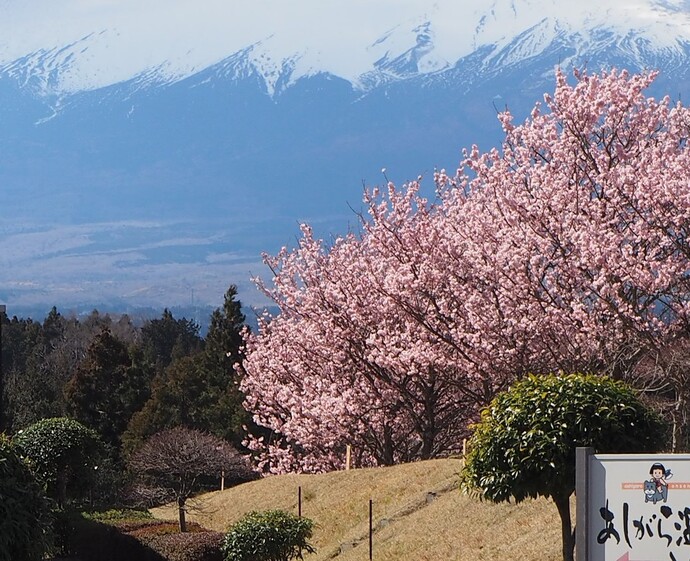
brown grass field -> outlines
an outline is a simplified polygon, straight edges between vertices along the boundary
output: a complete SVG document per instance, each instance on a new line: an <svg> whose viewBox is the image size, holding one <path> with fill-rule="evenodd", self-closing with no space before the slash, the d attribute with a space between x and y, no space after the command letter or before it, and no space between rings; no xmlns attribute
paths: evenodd
<svg viewBox="0 0 690 561"><path fill-rule="evenodd" d="M392 467L351 470L317 475L286 475L269 477L198 497L188 518L212 530L223 531L251 510L283 509L296 514L298 509L298 488L302 493L302 514L317 523L312 542L318 552L305 556L305 561L337 560L342 561L369 560L369 500L373 500L373 560L381 561L557 561L561 559L560 522L555 505L544 499L526 501L519 504L494 504L464 495L458 490L458 475L463 461L457 458L419 462ZM175 507L167 506L152 510L155 517L176 519Z"/></svg>

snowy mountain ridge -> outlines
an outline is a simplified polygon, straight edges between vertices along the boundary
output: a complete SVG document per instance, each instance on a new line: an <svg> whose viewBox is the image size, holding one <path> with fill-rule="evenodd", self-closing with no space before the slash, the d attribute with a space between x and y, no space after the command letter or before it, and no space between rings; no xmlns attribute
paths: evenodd
<svg viewBox="0 0 690 561"><path fill-rule="evenodd" d="M447 71L475 52L483 49L482 69L492 71L536 57L558 44L569 45L571 58L578 60L592 52L614 48L641 67L647 66L650 54L678 64L690 44L690 3L686 0L581 0L575 4L565 0L438 0L434 2L371 0L338 3L306 0L290 4L279 0L258 0L245 7L235 2L207 0L201 3L188 0L137 2L133 0L98 0L100 11L90 7L94 2L71 0L62 3L58 14L51 0L3 1L0 7L0 74L9 76L38 96L63 95L97 89L136 78L151 84L171 84L217 64L229 75L258 74L271 95L295 84L300 78L326 73L343 79L364 92L383 83Z"/></svg>

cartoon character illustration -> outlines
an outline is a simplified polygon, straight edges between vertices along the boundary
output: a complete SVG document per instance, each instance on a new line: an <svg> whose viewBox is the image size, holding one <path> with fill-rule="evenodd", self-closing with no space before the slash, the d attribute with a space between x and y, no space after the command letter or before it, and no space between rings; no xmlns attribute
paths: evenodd
<svg viewBox="0 0 690 561"><path fill-rule="evenodd" d="M644 484L645 502L653 502L655 505L658 501L662 501L666 502L667 498L667 492L666 496L660 491L658 491L655 482L652 480L645 480Z"/></svg>
<svg viewBox="0 0 690 561"><path fill-rule="evenodd" d="M659 501L667 502L668 496L668 481L673 475L670 469L666 469L662 463L654 463L651 467L649 473L651 478L644 483L645 502L653 502L654 505Z"/></svg>

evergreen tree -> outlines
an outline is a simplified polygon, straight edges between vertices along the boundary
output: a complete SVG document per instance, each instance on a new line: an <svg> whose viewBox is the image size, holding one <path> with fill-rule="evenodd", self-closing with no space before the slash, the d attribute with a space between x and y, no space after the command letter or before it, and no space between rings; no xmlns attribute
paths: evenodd
<svg viewBox="0 0 690 561"><path fill-rule="evenodd" d="M80 363L65 389L68 411L73 417L99 433L105 441L119 447L120 438L133 414L140 409L150 395L149 385L151 378L150 370L132 361L127 347L108 330L103 329L88 348L86 358Z"/></svg>
<svg viewBox="0 0 690 561"><path fill-rule="evenodd" d="M164 429L180 426L206 431L239 445L243 439L243 428L250 420L242 405L243 397L239 390L233 365L242 359L241 348L245 317L241 311L241 304L236 298L238 289L232 284L225 295L223 307L213 312L203 352L175 359L163 371L159 371L152 383L151 396L142 409L134 415L123 438L125 452L131 452L148 437ZM173 324L172 316L168 311L156 326L158 335L166 332ZM173 337L168 337L168 344Z"/></svg>
<svg viewBox="0 0 690 561"><path fill-rule="evenodd" d="M193 354L201 350L203 342L199 334L199 325L192 320L174 318L172 312L166 308L160 319L150 320L142 328L141 333L142 341L141 345L143 350L145 360L154 365L159 372L163 370L175 359Z"/></svg>

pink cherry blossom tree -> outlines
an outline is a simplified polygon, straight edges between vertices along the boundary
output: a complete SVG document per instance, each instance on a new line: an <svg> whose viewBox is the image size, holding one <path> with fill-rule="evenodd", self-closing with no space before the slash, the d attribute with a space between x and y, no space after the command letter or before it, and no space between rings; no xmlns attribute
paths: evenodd
<svg viewBox="0 0 690 561"><path fill-rule="evenodd" d="M689 249L687 235L689 220L688 189L690 154L685 145L690 123L688 109L670 103L668 96L659 102L643 94L656 75L632 75L616 71L599 75L577 74L576 86L569 86L562 72L558 72L555 96L545 96L549 111L542 114L538 105L524 125L514 126L508 112L500 116L507 136L502 150L481 154L474 147L452 184L452 191L469 190L474 210L468 232L481 232L472 248L478 255L473 260L485 277L503 271L493 282L503 301L506 314L518 321L527 319L537 335L533 351L547 367L571 370L575 367L607 368L617 375L624 375L644 351L659 347L662 341L684 332L688 325L687 279Z"/></svg>
<svg viewBox="0 0 690 561"><path fill-rule="evenodd" d="M248 442L271 471L317 471L343 467L345 445L352 445L357 465L386 464L436 456L459 449L468 422L498 391L526 373L584 370L625 376L642 357L688 331L688 229L690 225L690 157L686 144L690 114L667 98L657 101L643 94L656 74L630 75L626 72L576 73L574 86L557 70L555 95L545 96L546 112L539 103L525 122L517 127L508 111L499 116L506 135L502 148L483 153L473 146L452 178L442 170L435 175L437 198L432 204L420 195L420 181L364 192L369 214L361 220L361 231L325 244L305 225L298 247L264 259L274 274L272 285L258 284L280 306L280 315L263 320L258 333L248 339L242 388L257 422L273 430L276 438Z"/></svg>

